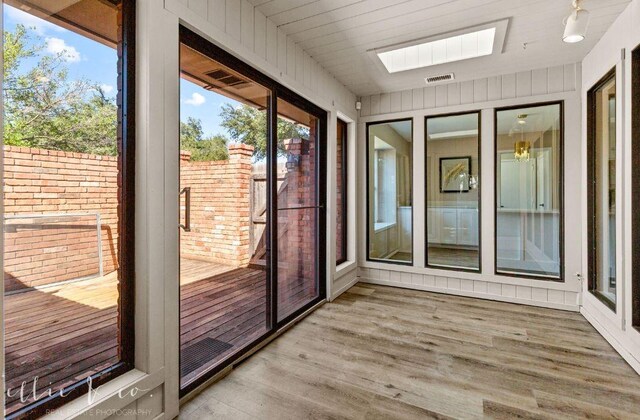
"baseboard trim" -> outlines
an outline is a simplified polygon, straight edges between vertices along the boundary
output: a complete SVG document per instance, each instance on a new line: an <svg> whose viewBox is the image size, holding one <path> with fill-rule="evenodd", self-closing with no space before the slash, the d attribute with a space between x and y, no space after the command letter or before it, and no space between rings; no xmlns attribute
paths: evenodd
<svg viewBox="0 0 640 420"><path fill-rule="evenodd" d="M335 300L337 298L342 294L355 285L359 282L358 276L354 276L354 279L351 280L337 290L332 294L331 301Z"/></svg>
<svg viewBox="0 0 640 420"><path fill-rule="evenodd" d="M439 293L460 296L510 303L521 304L531 306L570 311L578 313L580 309L579 305L563 304L545 301L538 301L514 297L510 297L499 295L488 294L464 290L453 289L430 286L410 284L374 279L359 277L359 282L379 285L417 290Z"/></svg>

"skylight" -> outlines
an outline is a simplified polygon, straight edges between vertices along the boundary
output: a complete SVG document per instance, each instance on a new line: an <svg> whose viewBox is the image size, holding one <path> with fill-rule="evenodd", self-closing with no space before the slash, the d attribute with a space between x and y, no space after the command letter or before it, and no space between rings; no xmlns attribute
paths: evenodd
<svg viewBox="0 0 640 420"><path fill-rule="evenodd" d="M389 73L393 73L474 58L490 55L493 53L496 34L496 27L488 28L432 41L387 50L383 52L375 52Z"/></svg>

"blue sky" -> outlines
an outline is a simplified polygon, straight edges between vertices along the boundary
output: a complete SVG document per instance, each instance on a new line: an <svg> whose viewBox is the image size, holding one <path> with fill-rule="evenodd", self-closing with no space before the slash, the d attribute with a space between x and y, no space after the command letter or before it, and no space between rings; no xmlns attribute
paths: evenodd
<svg viewBox="0 0 640 420"><path fill-rule="evenodd" d="M23 24L28 27L35 28L35 34L40 37L44 47L42 54L53 54L64 52L69 70L69 80L82 78L101 84L108 95L115 95L117 55L115 50L70 31L7 5L3 5L4 29L8 31L14 31L17 24ZM227 134L225 130L220 127L220 109L223 103L231 103L234 107L240 103L215 93L207 91L188 81L181 80L180 87L181 92L180 99L181 120L185 120L190 116L200 119L206 136L216 134ZM33 61L25 62L25 67L33 65Z"/></svg>

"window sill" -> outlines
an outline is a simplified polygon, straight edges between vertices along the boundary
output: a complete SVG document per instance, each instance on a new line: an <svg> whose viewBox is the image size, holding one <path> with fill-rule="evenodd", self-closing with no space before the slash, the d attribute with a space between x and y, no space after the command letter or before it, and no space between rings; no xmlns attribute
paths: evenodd
<svg viewBox="0 0 640 420"><path fill-rule="evenodd" d="M335 278L337 279L357 268L357 265L355 261L352 261L348 260L335 267L337 268L336 269Z"/></svg>
<svg viewBox="0 0 640 420"><path fill-rule="evenodd" d="M49 420L70 419L89 417L105 417L99 413L116 412L123 409L133 402L152 391L164 382L164 370L160 369L153 374L147 374L141 371L134 369L93 390L93 401L89 402L88 393L66 404L53 410L44 417ZM162 394L157 396L162 399Z"/></svg>

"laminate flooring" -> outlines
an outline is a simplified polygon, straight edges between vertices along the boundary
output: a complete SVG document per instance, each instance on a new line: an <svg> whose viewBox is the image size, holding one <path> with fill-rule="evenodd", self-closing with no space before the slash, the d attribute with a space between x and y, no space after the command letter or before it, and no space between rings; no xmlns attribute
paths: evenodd
<svg viewBox="0 0 640 420"><path fill-rule="evenodd" d="M287 419L322 418L366 419L483 418L640 418L640 378L580 314L562 311L389 287L358 284L333 302L324 305L237 367L225 378L209 387L183 406L180 418Z"/></svg>

